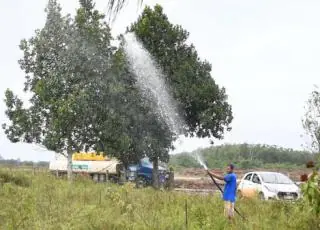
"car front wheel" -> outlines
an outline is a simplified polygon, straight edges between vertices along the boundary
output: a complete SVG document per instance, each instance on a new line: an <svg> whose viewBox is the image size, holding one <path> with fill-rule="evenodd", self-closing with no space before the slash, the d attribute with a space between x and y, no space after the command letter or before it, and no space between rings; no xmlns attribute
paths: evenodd
<svg viewBox="0 0 320 230"><path fill-rule="evenodd" d="M261 191L259 194L259 199L261 200L265 200L265 197L263 193Z"/></svg>

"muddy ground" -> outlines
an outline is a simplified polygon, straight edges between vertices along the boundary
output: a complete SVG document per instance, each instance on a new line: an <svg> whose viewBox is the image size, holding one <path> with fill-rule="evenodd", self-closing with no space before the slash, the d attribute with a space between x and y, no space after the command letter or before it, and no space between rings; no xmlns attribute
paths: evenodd
<svg viewBox="0 0 320 230"><path fill-rule="evenodd" d="M203 169L189 168L175 174L175 188L196 189L218 189L214 185L210 178ZM265 169L259 168L261 169L248 169L244 170L240 169L235 170L238 180L242 178L245 173L253 171L267 171L280 172L290 177L293 181L298 182L300 181L300 175L312 172L306 169L297 169L293 170L289 169ZM218 174L222 174L225 172L221 170L214 170L212 171ZM223 185L223 181L217 181L222 185Z"/></svg>

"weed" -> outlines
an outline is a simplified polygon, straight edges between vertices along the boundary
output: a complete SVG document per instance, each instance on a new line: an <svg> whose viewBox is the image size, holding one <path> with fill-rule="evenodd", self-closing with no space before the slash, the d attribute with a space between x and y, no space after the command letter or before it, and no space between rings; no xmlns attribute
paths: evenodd
<svg viewBox="0 0 320 230"><path fill-rule="evenodd" d="M130 184L119 186L112 184L99 184L83 178L75 181L71 184L62 179L57 179L45 173L38 173L34 176L30 173L25 173L23 181L32 181L28 187L21 187L11 179L20 177L19 172L5 172L2 177L7 181L0 189L0 229L22 229L31 230L44 229L48 230L71 229L83 230L92 229L172 229L176 230L186 229L186 222L189 229L245 229L311 229L319 225L319 220L306 211L308 206L303 202L294 204L277 202L262 202L256 199L245 199L237 201L236 206L247 217L248 221L243 221L239 216L235 216L236 226L231 226L223 215L223 203L220 196L211 196L191 195L175 192L167 192L155 191L151 188L141 189L136 189Z"/></svg>
<svg viewBox="0 0 320 230"><path fill-rule="evenodd" d="M14 175L7 171L1 170L0 173L0 185L6 183L12 183L19 186L26 187L30 186L30 180L24 176L19 173L18 175Z"/></svg>

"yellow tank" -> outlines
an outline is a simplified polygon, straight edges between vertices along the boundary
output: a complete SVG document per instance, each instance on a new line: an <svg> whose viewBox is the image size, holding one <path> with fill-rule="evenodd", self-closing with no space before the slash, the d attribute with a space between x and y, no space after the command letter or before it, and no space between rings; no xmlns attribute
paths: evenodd
<svg viewBox="0 0 320 230"><path fill-rule="evenodd" d="M96 161L103 161L104 159L103 155L100 153L96 155L95 158Z"/></svg>
<svg viewBox="0 0 320 230"><path fill-rule="evenodd" d="M89 161L91 161L91 157L90 153L84 153L84 160Z"/></svg>
<svg viewBox="0 0 320 230"><path fill-rule="evenodd" d="M81 160L85 160L85 155L83 153L79 153L79 158L80 162Z"/></svg>
<svg viewBox="0 0 320 230"><path fill-rule="evenodd" d="M74 153L72 156L72 160L79 160L79 153Z"/></svg>
<svg viewBox="0 0 320 230"><path fill-rule="evenodd" d="M78 153L77 152L72 155L72 160L77 161L102 161L109 160L106 156L106 158L104 157L102 152L98 153L92 152L86 153L84 152Z"/></svg>

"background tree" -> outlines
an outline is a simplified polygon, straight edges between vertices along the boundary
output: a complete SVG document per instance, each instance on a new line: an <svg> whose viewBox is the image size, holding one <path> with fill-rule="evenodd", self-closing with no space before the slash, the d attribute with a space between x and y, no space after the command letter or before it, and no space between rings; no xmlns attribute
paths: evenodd
<svg viewBox="0 0 320 230"><path fill-rule="evenodd" d="M311 150L317 155L318 161L320 160L319 156L320 152L320 94L318 90L318 86L311 94L310 97L307 102L306 106L306 110L302 123L307 135L310 137L311 141Z"/></svg>
<svg viewBox="0 0 320 230"><path fill-rule="evenodd" d="M303 168L305 163L313 159L313 154L308 151L301 151L273 146L266 145L238 144L225 144L223 145L210 147L198 150L196 152L201 155L207 161L209 168L225 168L225 165L231 162L235 164L237 168L247 169L258 168L272 168L270 169L279 168ZM172 155L169 163L177 168L187 168L193 167L200 168L202 167L194 158L190 156L190 152Z"/></svg>
<svg viewBox="0 0 320 230"><path fill-rule="evenodd" d="M320 213L320 175L319 171L320 163L320 95L317 85L312 92L307 102L305 115L302 121L306 134L310 137L311 141L311 149L314 154L317 161L317 166L312 160L306 163L307 168L312 168L312 173L307 176L307 180L302 186L302 191L305 199L310 206L307 211L312 211L316 218L319 219Z"/></svg>

